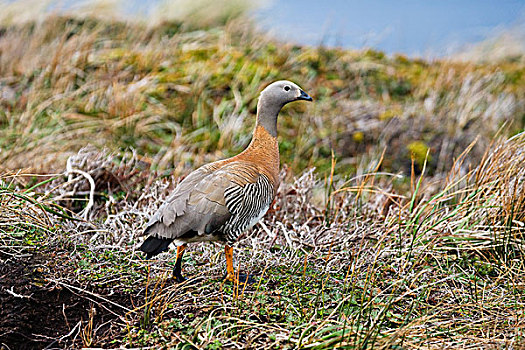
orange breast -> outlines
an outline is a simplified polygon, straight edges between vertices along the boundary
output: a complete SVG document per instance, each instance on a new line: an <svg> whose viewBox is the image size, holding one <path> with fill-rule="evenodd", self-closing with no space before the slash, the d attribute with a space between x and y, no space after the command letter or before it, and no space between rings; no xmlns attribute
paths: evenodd
<svg viewBox="0 0 525 350"><path fill-rule="evenodd" d="M257 126L254 132L252 140L249 146L241 153L224 161L226 163L241 160L251 162L257 165L261 172L268 176L268 177L276 186L278 182L279 168L280 164L278 143L277 138L269 134L263 126Z"/></svg>

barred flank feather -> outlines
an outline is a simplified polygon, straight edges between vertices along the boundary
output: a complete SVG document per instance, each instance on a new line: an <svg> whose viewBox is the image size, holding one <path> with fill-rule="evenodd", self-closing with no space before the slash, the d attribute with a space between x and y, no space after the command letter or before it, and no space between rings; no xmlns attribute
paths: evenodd
<svg viewBox="0 0 525 350"><path fill-rule="evenodd" d="M226 205L232 216L220 229L225 235L227 243L231 245L236 242L242 232L252 227L267 211L272 201L274 194L274 187L267 176L261 174L255 183L247 183L244 187L236 186L229 188L224 192Z"/></svg>

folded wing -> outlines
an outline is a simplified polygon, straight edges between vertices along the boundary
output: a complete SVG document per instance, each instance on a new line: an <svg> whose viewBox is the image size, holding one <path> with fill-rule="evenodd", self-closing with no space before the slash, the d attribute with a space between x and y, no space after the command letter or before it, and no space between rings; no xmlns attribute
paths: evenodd
<svg viewBox="0 0 525 350"><path fill-rule="evenodd" d="M153 216L147 226L145 233L157 238L173 240L182 237L190 232L199 236L211 234L229 222L230 229L233 222L239 222L239 218L232 218L232 215L241 214L248 214L252 216L253 210L231 210L238 205L248 205L259 202L253 199L245 200L244 195L254 195L254 186L261 181L260 169L253 163L239 161L224 164L214 163L202 167L193 172L180 183L172 194ZM260 205L256 209L258 215ZM232 206L234 200L236 204ZM248 222L250 218L245 218Z"/></svg>

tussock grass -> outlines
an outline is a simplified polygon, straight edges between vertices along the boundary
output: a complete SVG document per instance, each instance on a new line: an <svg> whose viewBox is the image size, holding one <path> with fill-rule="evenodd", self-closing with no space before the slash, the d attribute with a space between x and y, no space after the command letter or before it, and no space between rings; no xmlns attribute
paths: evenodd
<svg viewBox="0 0 525 350"><path fill-rule="evenodd" d="M5 169L33 168L40 171L60 169L67 158L87 144L119 151L132 147L142 156L148 156L156 169L174 169L176 174L186 173L193 166L241 151L249 143L257 94L269 82L283 78L299 82L317 101L311 106L291 106L285 110L280 123L282 159L297 173L313 165L322 171L329 171L332 149L338 159L336 173L344 176L363 168L357 161L371 161L358 156L367 153L375 160L387 149L382 166L385 171L410 173L412 153L416 158L416 169L420 171L428 148L430 152L427 167L431 173L446 173L454 160L473 140L479 138L464 166L478 162L495 134L505 123L509 134L523 129L524 67L519 61L495 65L445 61L427 62L408 59L402 56L388 57L379 52L300 47L277 42L256 32L251 24L241 19L235 19L222 26L204 30L192 30L173 22L151 27L137 23L53 15L41 21L4 27L0 40L0 91L2 108L0 112L0 162Z"/></svg>
<svg viewBox="0 0 525 350"><path fill-rule="evenodd" d="M39 347L220 348L481 348L518 348L523 347L525 191L523 116L523 65L519 61L484 64L410 60L402 56L386 57L381 52L299 47L275 41L254 31L251 24L241 19L228 20L224 25L199 30L174 21L154 26L139 23L52 15L41 21L5 25L0 32L0 250L1 300L0 343L20 345L22 341ZM182 177L197 165L239 152L249 141L257 95L263 85L282 77L296 81L316 98L316 104L286 108L279 123L283 167L277 199L269 214L239 242L235 254L238 270L256 275L256 284L246 286L221 282L224 273L222 246L211 244L192 244L183 264L189 282L175 285L169 276L175 260L168 252L149 262L136 250L144 224ZM14 322L9 317L24 303L41 302L38 315ZM41 328L29 327L40 319Z"/></svg>

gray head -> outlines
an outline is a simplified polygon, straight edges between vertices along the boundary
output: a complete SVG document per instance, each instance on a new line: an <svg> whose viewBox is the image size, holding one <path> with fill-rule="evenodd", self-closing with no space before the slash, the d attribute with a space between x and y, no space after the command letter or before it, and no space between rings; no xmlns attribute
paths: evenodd
<svg viewBox="0 0 525 350"><path fill-rule="evenodd" d="M269 85L261 92L258 104L258 124L264 126L271 135L276 136L276 125L278 114L284 105L290 102L301 100L312 101L313 99L297 85L289 81L284 80L280 81L277 81Z"/></svg>

